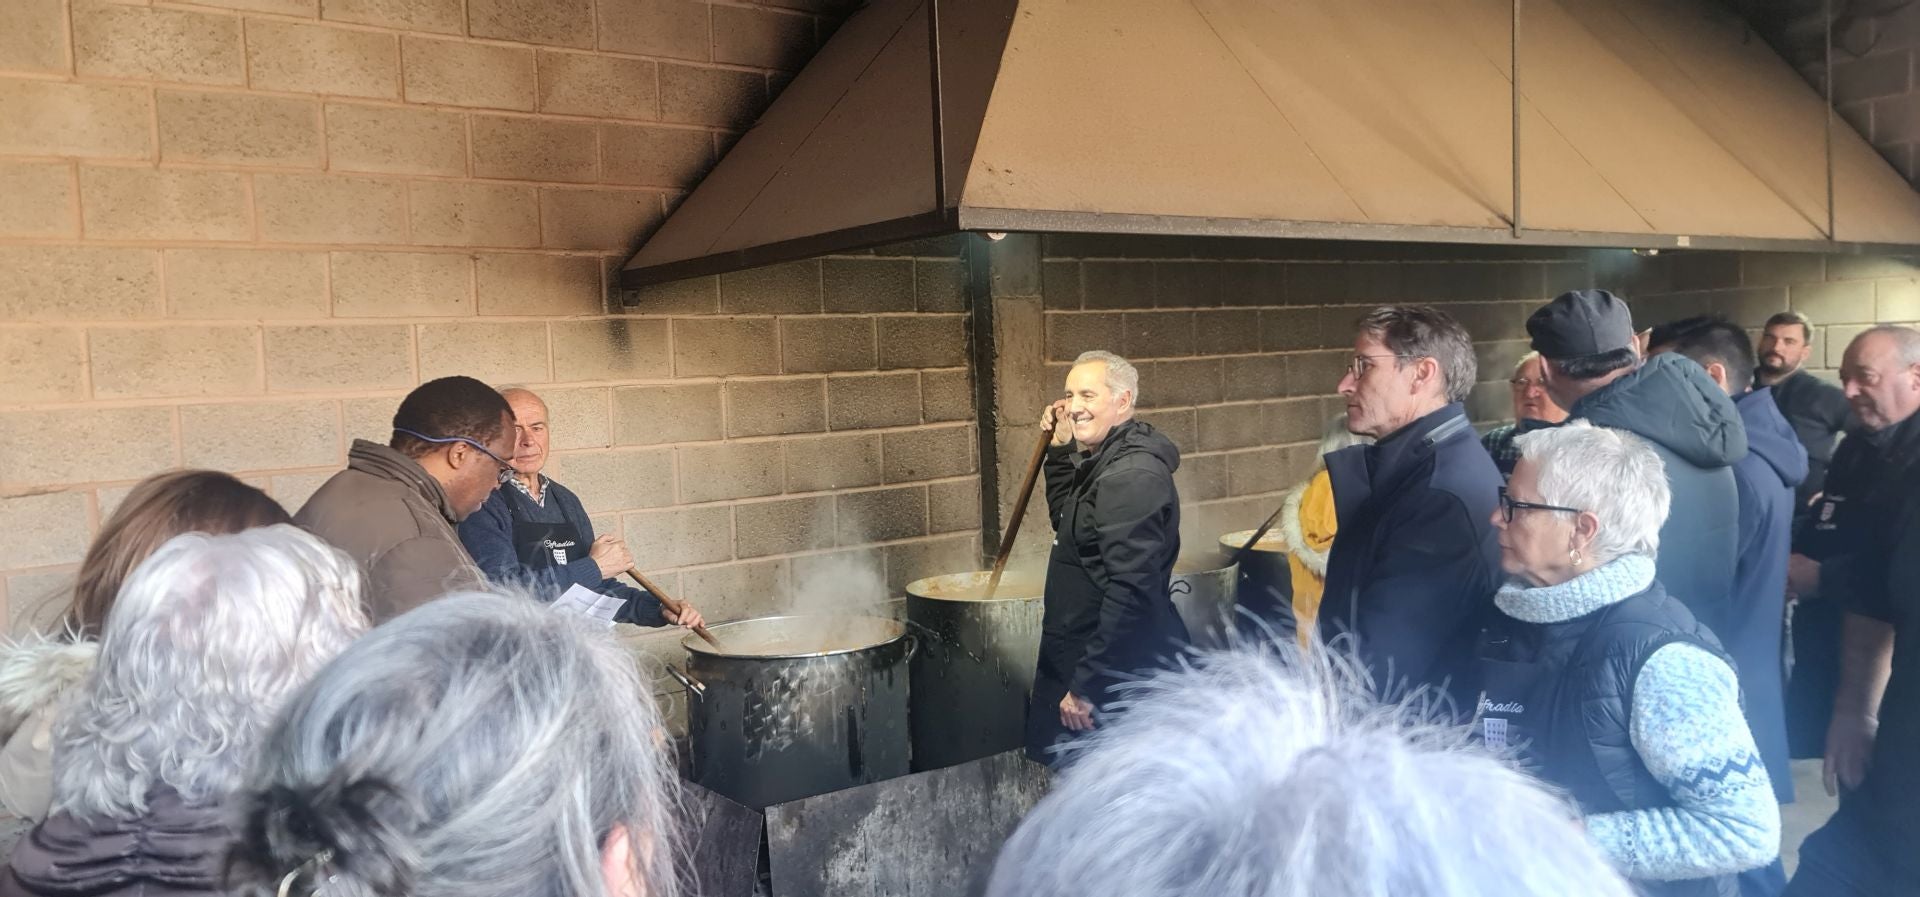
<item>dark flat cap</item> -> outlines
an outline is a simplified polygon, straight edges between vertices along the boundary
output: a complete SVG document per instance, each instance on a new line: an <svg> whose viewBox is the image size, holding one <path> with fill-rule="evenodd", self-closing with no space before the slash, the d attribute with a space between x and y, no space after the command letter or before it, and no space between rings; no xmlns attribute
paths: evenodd
<svg viewBox="0 0 1920 897"><path fill-rule="evenodd" d="M1636 345L1631 313L1624 301L1606 290L1577 290L1561 294L1532 314L1527 322L1532 348L1546 358L1555 360L1598 355L1621 349L1631 349Z"/></svg>

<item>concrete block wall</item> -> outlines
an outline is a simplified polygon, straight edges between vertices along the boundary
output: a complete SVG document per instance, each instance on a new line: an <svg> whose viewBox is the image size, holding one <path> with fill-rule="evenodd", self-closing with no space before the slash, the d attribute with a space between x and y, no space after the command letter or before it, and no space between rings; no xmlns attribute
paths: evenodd
<svg viewBox="0 0 1920 897"><path fill-rule="evenodd" d="M418 382L453 372L539 388L554 406L557 472L580 488L605 530L625 533L647 563L721 619L758 611L810 556L850 549L898 559L899 570L970 540L952 497L974 462L964 434L932 447L902 436L931 419L936 430L967 430L964 344L955 305L958 262L901 256L799 266L786 281L689 284L632 313L608 297L610 270L653 227L823 41L850 4L839 0L9 0L0 18L0 486L0 526L17 535L0 548L0 599L15 630L57 613L87 541L136 480L180 465L230 469L295 509L343 460L351 438L384 438L396 401ZM892 517L884 541L857 526L808 527L808 541L786 537L791 521L832 515L841 494L879 493ZM894 334L946 339L951 352L901 351ZM853 400L884 377L890 388L871 403Z"/></svg>
<svg viewBox="0 0 1920 897"><path fill-rule="evenodd" d="M1278 506L1285 490L1312 473L1322 422L1345 409L1335 390L1349 356L1355 320L1376 305L1395 302L1437 304L1458 318L1474 336L1480 374L1468 410L1482 427L1512 416L1507 377L1528 346L1524 319L1545 300L1564 290L1599 286L1626 296L1642 326L1702 313L1722 313L1757 330L1769 315L1793 307L1816 321L1814 367L1830 378L1848 339L1875 322L1911 322L1920 315L1920 268L1904 259L1767 253L1673 252L1650 257L1619 251L1056 236L1043 243L1046 397L1058 395L1070 360L1082 350L1105 348L1127 356L1141 367L1142 417L1170 435L1182 450L1183 542L1187 551L1211 549L1220 533L1255 527ZM1023 524L1021 552L1030 557L1045 549L1045 518L1034 516ZM1027 421L1014 419L1003 445L1027 445ZM1001 462L1002 496L1010 494L1020 472Z"/></svg>
<svg viewBox="0 0 1920 897"><path fill-rule="evenodd" d="M1841 117L1867 139L1912 183L1920 184L1920 6L1906 3L1837 3L1833 6L1833 102ZM1822 0L1781 0L1777 3L1743 0L1756 27L1817 90L1826 89L1826 6Z"/></svg>
<svg viewBox="0 0 1920 897"><path fill-rule="evenodd" d="M1653 259L1637 259L1633 270L1603 277L1631 297L1637 323L1646 326L1699 314L1719 314L1750 329L1757 336L1769 316L1788 309L1806 314L1816 326L1808 368L1835 382L1846 345L1861 331L1877 323L1920 324L1920 262L1909 258L1769 253L1696 252L1665 254Z"/></svg>

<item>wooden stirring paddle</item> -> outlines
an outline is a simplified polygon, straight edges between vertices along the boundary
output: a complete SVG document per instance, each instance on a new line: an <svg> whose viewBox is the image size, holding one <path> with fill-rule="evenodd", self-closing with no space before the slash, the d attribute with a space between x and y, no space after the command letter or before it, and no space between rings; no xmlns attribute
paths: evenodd
<svg viewBox="0 0 1920 897"><path fill-rule="evenodd" d="M674 613L678 617L684 610L685 604L671 597L649 580L635 568L630 568L625 572L635 581L660 601L663 606ZM726 649L721 644L703 625L692 627L695 633L715 649L724 653Z"/></svg>
<svg viewBox="0 0 1920 897"><path fill-rule="evenodd" d="M1042 430L1038 443L1031 457L1022 487L1014 506L991 571L985 595L989 599L993 598L1002 577L1032 493L1040 473L1046 452L1052 441L1054 433L1050 430Z"/></svg>

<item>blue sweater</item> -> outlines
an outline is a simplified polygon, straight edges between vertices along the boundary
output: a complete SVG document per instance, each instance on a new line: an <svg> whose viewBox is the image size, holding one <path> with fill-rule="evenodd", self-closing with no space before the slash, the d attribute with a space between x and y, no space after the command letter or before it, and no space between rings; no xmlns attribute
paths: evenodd
<svg viewBox="0 0 1920 897"><path fill-rule="evenodd" d="M543 601L552 601L573 584L604 594L626 599L615 620L650 627L667 626L659 601L648 592L602 576L596 561L584 555L563 566L529 567L521 564L513 539L515 513L534 522L571 524L579 533L582 546L590 545L596 536L590 519L576 495L560 484L544 478L543 503L536 503L512 483L503 483L478 510L459 525L458 534L469 554L492 582L526 588Z"/></svg>

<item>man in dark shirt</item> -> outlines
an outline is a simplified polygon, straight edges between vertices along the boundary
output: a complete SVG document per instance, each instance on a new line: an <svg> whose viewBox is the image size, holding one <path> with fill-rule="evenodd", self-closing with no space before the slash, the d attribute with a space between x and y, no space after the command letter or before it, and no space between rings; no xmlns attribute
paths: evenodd
<svg viewBox="0 0 1920 897"><path fill-rule="evenodd" d="M541 600L551 601L574 585L627 601L617 612L614 620L654 628L672 623L688 628L705 623L690 603L667 609L655 595L615 580L635 563L622 539L612 535L596 537L589 516L575 493L544 475L549 449L549 413L545 402L530 390L511 388L501 392L515 413L513 453L510 470L501 473L501 485L478 511L460 524L458 537L491 581L525 587Z"/></svg>
<svg viewBox="0 0 1920 897"><path fill-rule="evenodd" d="M1813 497L1822 491L1840 433L1850 424L1849 404L1841 389L1802 369L1811 354L1811 322L1804 314L1790 311L1771 316L1760 339L1755 387L1771 387L1773 398L1809 455L1809 475L1796 490L1796 504L1804 513Z"/></svg>
<svg viewBox="0 0 1920 897"><path fill-rule="evenodd" d="M1847 396L1864 429L1842 445L1843 457L1856 445L1875 444L1881 459L1869 493L1842 494L1840 479L1842 457L1836 458L1834 487L1819 504L1813 520L1838 524L1844 543L1823 562L1802 564L1789 586L1802 591L1814 589L1845 607L1842 671L1825 743L1825 783L1829 792L1843 791L1840 809L1827 825L1809 837L1801 849L1799 871L1786 892L1789 897L1857 897L1920 894L1920 763L1920 652L1920 597L1913 584L1920 579L1920 465L1913 464L1920 408L1920 330L1885 325L1863 332L1847 350L1842 376Z"/></svg>

